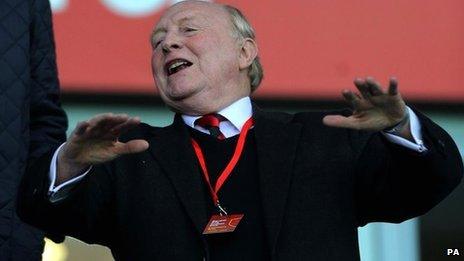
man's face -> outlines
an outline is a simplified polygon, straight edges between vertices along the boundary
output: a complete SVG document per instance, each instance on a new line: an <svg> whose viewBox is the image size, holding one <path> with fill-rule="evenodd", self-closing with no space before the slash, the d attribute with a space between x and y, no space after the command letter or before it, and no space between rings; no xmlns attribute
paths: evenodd
<svg viewBox="0 0 464 261"><path fill-rule="evenodd" d="M155 80L161 96L165 103L176 110L185 113L195 114L195 107L200 107L206 103L212 103L226 99L230 96L234 96L236 91L233 87L239 79L239 62L240 48L237 39L233 37L231 26L227 12L214 4L198 2L184 2L171 7L162 17L156 26L152 39L153 50L152 59L152 68Z"/></svg>

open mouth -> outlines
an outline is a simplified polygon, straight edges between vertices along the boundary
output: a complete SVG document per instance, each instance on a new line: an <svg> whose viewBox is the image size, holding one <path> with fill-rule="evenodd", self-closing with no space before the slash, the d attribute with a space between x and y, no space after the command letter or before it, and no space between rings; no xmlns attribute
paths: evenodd
<svg viewBox="0 0 464 261"><path fill-rule="evenodd" d="M172 75L182 70L191 66L193 64L189 61L184 59L174 59L166 64L165 66L165 70L168 76Z"/></svg>

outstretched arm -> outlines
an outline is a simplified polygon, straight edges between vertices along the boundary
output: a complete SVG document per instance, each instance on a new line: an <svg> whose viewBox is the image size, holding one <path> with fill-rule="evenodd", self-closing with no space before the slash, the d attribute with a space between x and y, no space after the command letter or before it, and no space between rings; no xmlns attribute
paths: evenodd
<svg viewBox="0 0 464 261"><path fill-rule="evenodd" d="M354 82L360 94L347 90L343 90L343 96L352 108L353 112L351 116L335 115L328 115L323 118L323 123L328 126L358 130L362 133L377 132L382 131L386 135L385 131L395 128L395 136L423 145L427 148L409 150L401 143L393 141L387 136L388 142L378 132L365 136L366 140L355 163L355 182L357 217L360 226L375 221L400 222L412 217L423 214L444 199L459 183L462 176L462 160L454 143L447 133L420 113L411 113L412 118L408 117L408 109L398 90L398 81L394 78L390 78L388 90L384 91L380 84L371 77L365 79L357 78ZM422 131L417 132L417 124ZM416 141L418 134L421 138ZM420 153L426 150L429 153ZM416 118L415 122L410 120Z"/></svg>
<svg viewBox="0 0 464 261"><path fill-rule="evenodd" d="M50 185L48 177L53 150L38 158L30 161L20 187L18 201L18 213L23 220L50 233L70 235L90 243L99 243L105 245L109 245L114 233L114 226L110 218L113 214L112 201L115 192L112 183L113 171L108 164L99 164L110 161L119 156L125 154L140 152L148 148L148 144L145 140L135 139L124 142L118 140L121 134L140 123L139 119L124 115L102 114L84 122L79 123L67 142L63 145L59 151L57 178L63 182L72 177L79 174L89 166L93 164L98 164L87 176L78 183L69 187L73 190L60 200L52 200L48 189Z"/></svg>

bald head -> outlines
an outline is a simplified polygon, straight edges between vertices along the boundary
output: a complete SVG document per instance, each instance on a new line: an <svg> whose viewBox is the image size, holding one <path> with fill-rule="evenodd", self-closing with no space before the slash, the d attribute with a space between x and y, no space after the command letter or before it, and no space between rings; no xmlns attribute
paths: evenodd
<svg viewBox="0 0 464 261"><path fill-rule="evenodd" d="M212 8L223 9L224 5L222 4L209 1L199 0L183 0L185 1L180 1L172 5L168 8L168 10L174 7L181 5L202 5L209 8L210 7Z"/></svg>

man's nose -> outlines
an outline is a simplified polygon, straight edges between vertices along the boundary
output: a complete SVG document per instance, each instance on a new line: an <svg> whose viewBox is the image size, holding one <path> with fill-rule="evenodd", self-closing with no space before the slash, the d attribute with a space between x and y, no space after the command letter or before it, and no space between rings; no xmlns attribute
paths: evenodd
<svg viewBox="0 0 464 261"><path fill-rule="evenodd" d="M163 42L162 45L162 49L164 54L166 54L170 52L175 49L179 49L183 46L182 45L179 39L173 36L167 36Z"/></svg>

